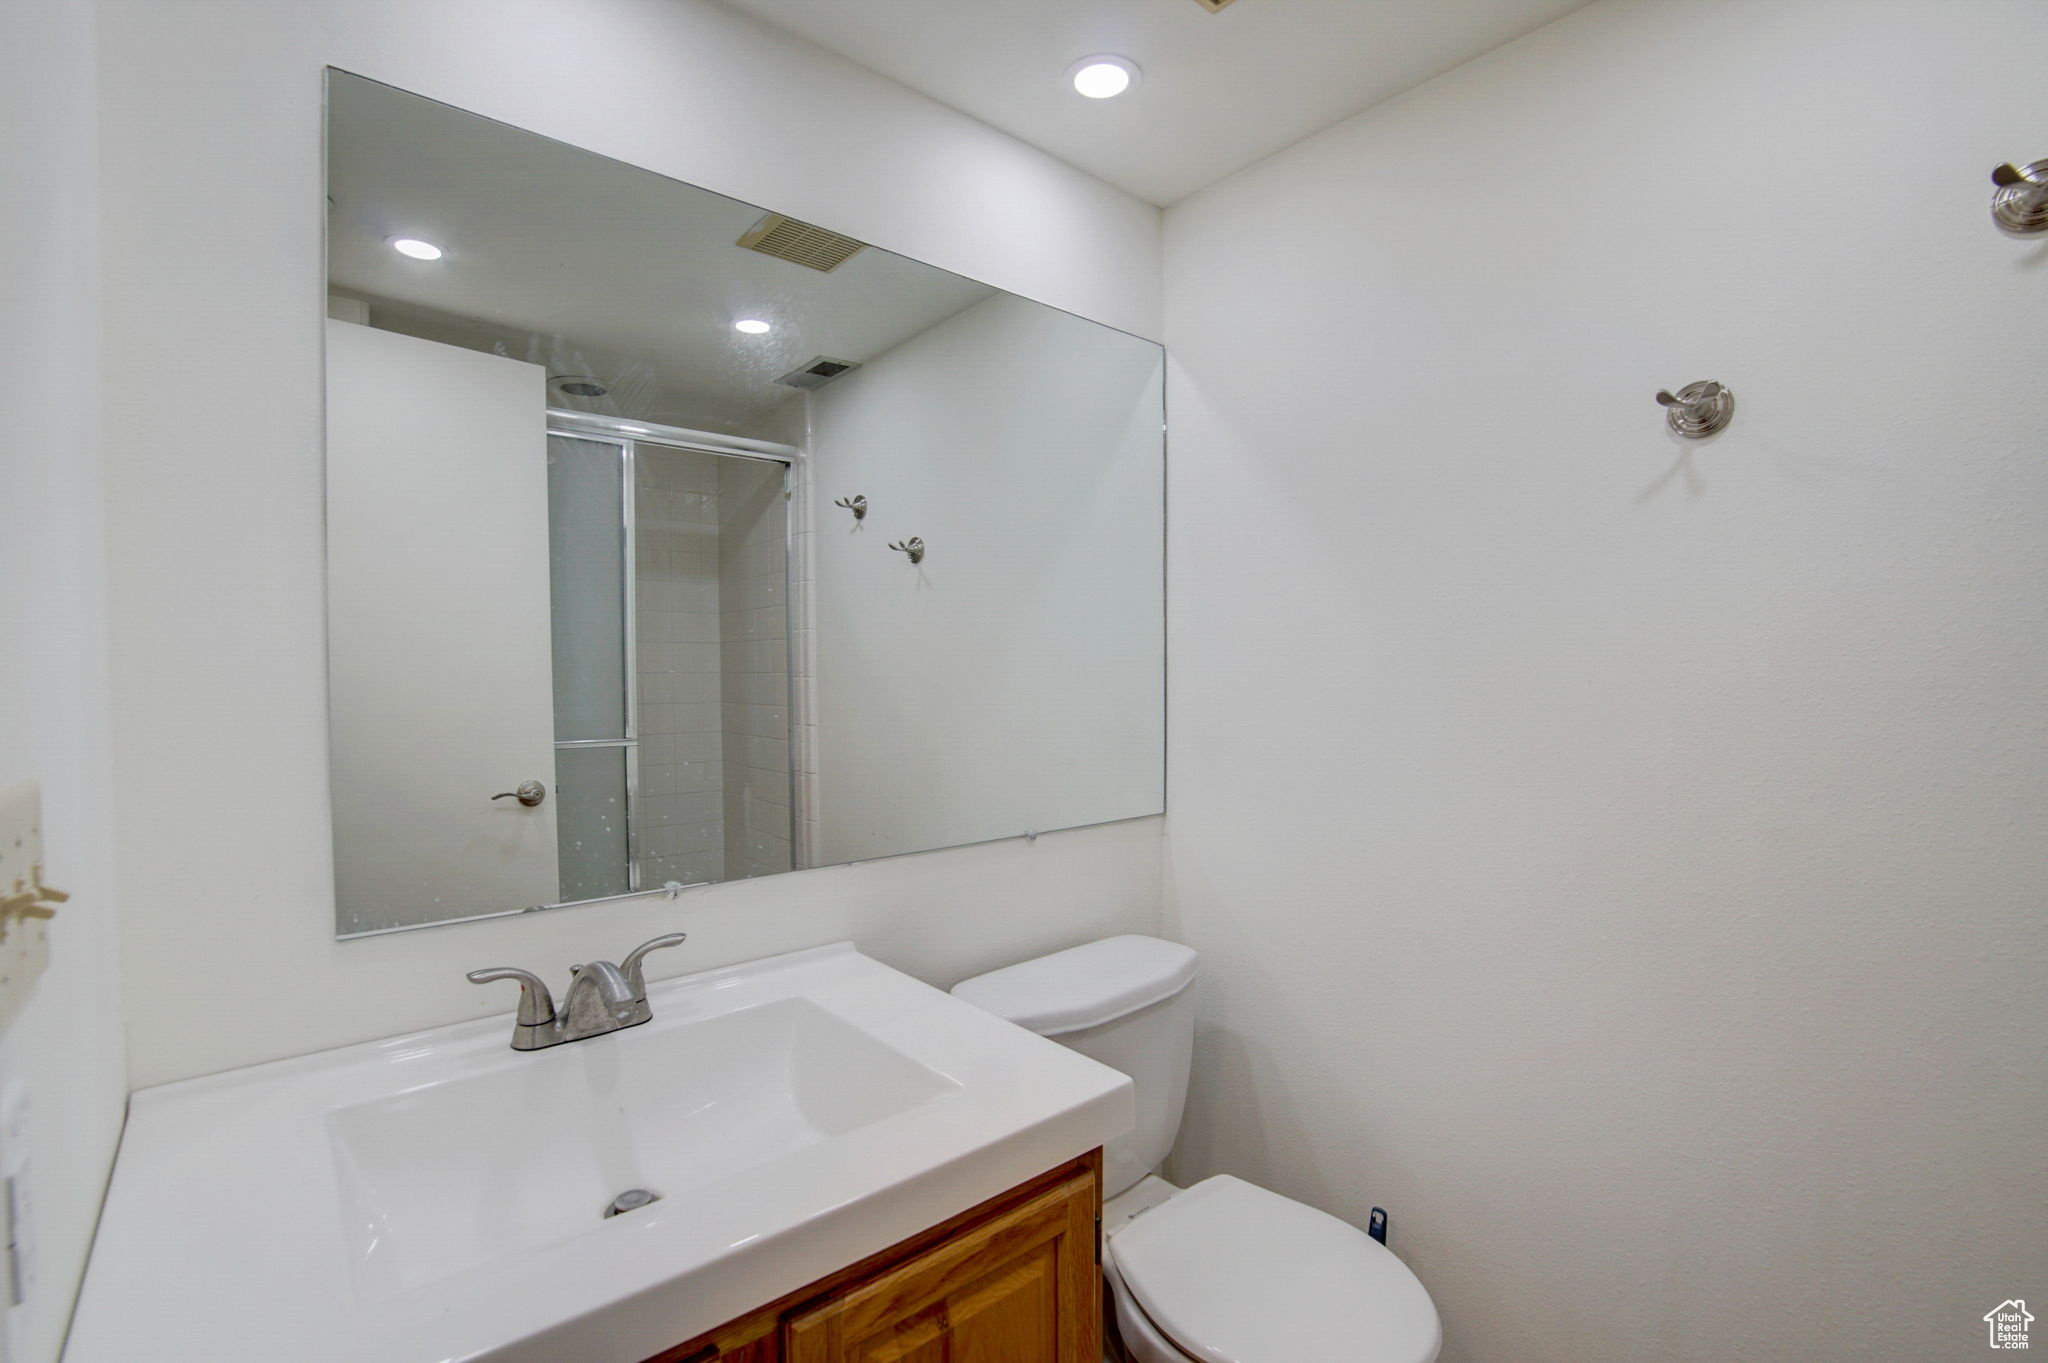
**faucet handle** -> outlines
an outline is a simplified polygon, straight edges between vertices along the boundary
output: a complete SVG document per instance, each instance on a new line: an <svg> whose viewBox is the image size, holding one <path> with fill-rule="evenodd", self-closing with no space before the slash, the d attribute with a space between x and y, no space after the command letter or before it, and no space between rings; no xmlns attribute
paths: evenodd
<svg viewBox="0 0 2048 1363"><path fill-rule="evenodd" d="M643 969L644 958L653 951L680 945L686 940L686 933L676 932L656 937L642 944L629 953L620 964L620 969L626 977L636 996L644 998L646 987Z"/></svg>
<svg viewBox="0 0 2048 1363"><path fill-rule="evenodd" d="M466 977L471 983L480 984L502 980L517 980L522 989L516 1021L519 1026L543 1026L553 1021L555 1014L555 1005L546 984L532 972L510 967L497 967L469 971Z"/></svg>

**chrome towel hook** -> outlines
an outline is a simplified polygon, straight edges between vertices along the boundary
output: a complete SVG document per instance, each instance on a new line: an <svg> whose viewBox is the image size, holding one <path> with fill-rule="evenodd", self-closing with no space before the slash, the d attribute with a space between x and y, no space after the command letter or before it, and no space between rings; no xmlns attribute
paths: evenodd
<svg viewBox="0 0 2048 1363"><path fill-rule="evenodd" d="M2007 162L1994 169L1991 178L1996 188L1991 205L1991 213L1995 223L2001 230L2013 235L2035 235L2048 231L2048 160L2041 160L2019 167Z"/></svg>
<svg viewBox="0 0 2048 1363"><path fill-rule="evenodd" d="M912 537L905 541L893 542L887 546L893 550L905 552L912 564L920 564L925 554L925 542L919 537Z"/></svg>
<svg viewBox="0 0 2048 1363"><path fill-rule="evenodd" d="M850 497L842 497L836 500L834 505L851 510L856 523L864 520L868 507L868 501L864 495L856 494Z"/></svg>
<svg viewBox="0 0 2048 1363"><path fill-rule="evenodd" d="M1657 402L1667 408L1667 424L1673 432L1685 438L1698 439L1713 435L1725 428L1731 420L1734 402L1732 392L1724 384L1714 381L1702 381L1685 385L1676 392L1661 389L1656 396Z"/></svg>

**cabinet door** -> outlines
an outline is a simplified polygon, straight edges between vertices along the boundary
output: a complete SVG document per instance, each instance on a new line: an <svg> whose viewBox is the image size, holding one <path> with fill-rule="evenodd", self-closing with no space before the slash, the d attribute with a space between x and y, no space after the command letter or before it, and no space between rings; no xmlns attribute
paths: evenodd
<svg viewBox="0 0 2048 1363"><path fill-rule="evenodd" d="M820 1305L785 1318L786 1363L1100 1363L1101 1282L1096 1247L1096 1181L1092 1174L1071 1179Z"/></svg>

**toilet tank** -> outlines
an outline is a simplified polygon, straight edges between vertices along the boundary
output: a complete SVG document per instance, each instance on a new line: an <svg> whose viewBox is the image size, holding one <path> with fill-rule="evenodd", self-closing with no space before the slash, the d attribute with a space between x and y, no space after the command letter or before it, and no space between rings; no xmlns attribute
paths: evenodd
<svg viewBox="0 0 2048 1363"><path fill-rule="evenodd" d="M1173 1147L1185 1104L1192 1048L1192 997L1187 987L1197 975L1198 957L1190 947L1146 936L1128 935L1098 941L964 980L951 991L959 998L1074 1049L1129 1076L1133 1081L1137 1120L1135 1130L1105 1147L1104 1197L1116 1195L1159 1167Z"/></svg>

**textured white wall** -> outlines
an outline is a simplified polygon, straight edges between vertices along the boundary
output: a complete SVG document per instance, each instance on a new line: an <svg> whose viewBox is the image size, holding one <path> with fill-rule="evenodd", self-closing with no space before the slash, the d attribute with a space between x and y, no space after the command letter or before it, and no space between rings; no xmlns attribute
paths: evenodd
<svg viewBox="0 0 2048 1363"><path fill-rule="evenodd" d="M2048 6L2019 0L1607 0L1206 190L1168 213L1169 344L1174 355L1173 723L1168 926L1208 957L1194 1095L1178 1163L1188 1178L1225 1168L1359 1220L1376 1203L1445 1315L1447 1363L1937 1359L1983 1350L1981 1315L2008 1297L2048 1298L2048 951L2043 581L2048 507L2048 243L2002 238L1985 213L1994 163L2048 155ZM1684 448L1665 435L1654 389L1714 377L1737 391L1735 426L1714 443Z"/></svg>
<svg viewBox="0 0 2048 1363"><path fill-rule="evenodd" d="M1161 809L1163 722L1159 350L1017 298L995 296L965 309L813 395L810 464L816 684L817 841L812 861L827 864L931 844L955 844L1144 815ZM915 567L889 542L924 538L927 557ZM858 523L835 500L859 492L870 510Z"/></svg>
<svg viewBox="0 0 2048 1363"><path fill-rule="evenodd" d="M9 1363L48 1363L56 1358L120 1131L126 1089L119 1010L108 749L99 361L99 231L92 12L86 0L14 0L0 12L0 315L0 605L0 787L41 780L46 878L74 896L48 925L50 965L27 1003L0 1037L0 1086L26 1088L29 1114L28 1157L39 1244L33 1290L0 1330L0 1358Z"/></svg>
<svg viewBox="0 0 2048 1363"><path fill-rule="evenodd" d="M132 1077L146 1084L505 1009L504 994L465 984L462 969L498 961L553 968L681 927L693 945L660 961L672 973L845 936L939 983L1042 949L1155 923L1158 824L705 889L678 905L649 902L334 943L321 636L321 65L330 63L811 220L1117 325L1157 333L1157 211L951 110L701 0L293 0L102 0L107 247L112 639L125 931L150 969L129 982Z"/></svg>

